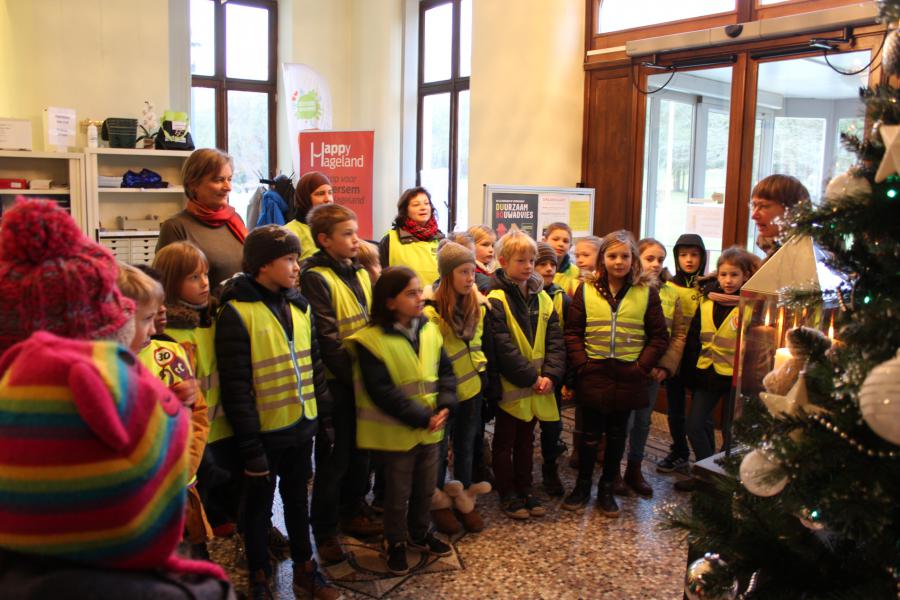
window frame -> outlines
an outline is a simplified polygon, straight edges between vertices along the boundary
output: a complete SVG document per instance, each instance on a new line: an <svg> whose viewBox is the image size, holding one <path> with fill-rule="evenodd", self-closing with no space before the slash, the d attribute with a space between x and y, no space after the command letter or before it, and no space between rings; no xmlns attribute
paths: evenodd
<svg viewBox="0 0 900 600"><path fill-rule="evenodd" d="M216 147L228 153L228 117L227 96L229 91L241 91L267 94L268 115L268 140L269 174L274 174L277 167L277 17L277 0L229 0L228 4L216 0L208 0L214 3L214 30L215 48L214 75L201 75L191 74L191 88L212 88L215 94L215 141ZM268 78L264 80L252 80L227 77L226 50L226 9L229 4L260 8L268 11L268 33L269 37L268 58Z"/></svg>
<svg viewBox="0 0 900 600"><path fill-rule="evenodd" d="M416 163L415 180L417 186L421 185L421 173L423 165L423 109L424 101L427 96L449 93L450 101L450 123L449 130L447 208L448 218L447 231L453 231L456 226L458 202L459 144L459 97L461 93L470 89L470 76L460 76L461 32L461 0L420 0L419 5L417 95L416 138ZM451 71L449 79L424 83L425 60L425 13L432 8L448 4L453 5L453 14L451 30Z"/></svg>

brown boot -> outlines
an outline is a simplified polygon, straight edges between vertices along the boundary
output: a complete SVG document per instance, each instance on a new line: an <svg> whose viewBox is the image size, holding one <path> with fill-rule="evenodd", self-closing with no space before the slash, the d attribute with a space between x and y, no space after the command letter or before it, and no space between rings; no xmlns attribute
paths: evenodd
<svg viewBox="0 0 900 600"><path fill-rule="evenodd" d="M293 588L296 598L323 600L340 600L343 596L339 590L329 584L318 570L315 561L311 560L294 566L293 575Z"/></svg>
<svg viewBox="0 0 900 600"><path fill-rule="evenodd" d="M359 538L372 537L383 533L383 524L363 514L359 514L349 518L343 518L340 523L340 530L344 533Z"/></svg>
<svg viewBox="0 0 900 600"><path fill-rule="evenodd" d="M468 513L462 513L457 511L457 516L467 532L476 533L483 531L485 527L484 521L475 508Z"/></svg>
<svg viewBox="0 0 900 600"><path fill-rule="evenodd" d="M624 478L625 483L637 494L644 497L653 497L653 489L644 478L641 469L641 461L633 461L629 460L627 466Z"/></svg>
<svg viewBox="0 0 900 600"><path fill-rule="evenodd" d="M456 517L452 508L441 508L431 510L432 520L438 532L450 535L460 532L462 526Z"/></svg>
<svg viewBox="0 0 900 600"><path fill-rule="evenodd" d="M632 495L630 488L626 484L622 477L620 472L618 470L612 483L612 491L614 495L628 497Z"/></svg>
<svg viewBox="0 0 900 600"><path fill-rule="evenodd" d="M336 535L316 542L318 558L325 564L333 564L341 562L346 558L339 541Z"/></svg>

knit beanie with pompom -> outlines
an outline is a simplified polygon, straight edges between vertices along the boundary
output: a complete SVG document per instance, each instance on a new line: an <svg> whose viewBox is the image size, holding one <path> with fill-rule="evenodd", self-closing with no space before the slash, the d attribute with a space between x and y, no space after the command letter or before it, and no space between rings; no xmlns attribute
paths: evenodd
<svg viewBox="0 0 900 600"><path fill-rule="evenodd" d="M40 330L49 331L63 337L79 339L114 339L118 331L133 317L134 303L120 293L116 285L118 270L116 262L111 252L86 237L67 213L52 201L18 199L13 209L4 213L0 225L0 352Z"/></svg>

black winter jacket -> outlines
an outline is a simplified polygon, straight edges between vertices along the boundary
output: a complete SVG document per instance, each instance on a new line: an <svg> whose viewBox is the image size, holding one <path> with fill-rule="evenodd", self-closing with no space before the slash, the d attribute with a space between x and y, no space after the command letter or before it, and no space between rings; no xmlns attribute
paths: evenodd
<svg viewBox="0 0 900 600"><path fill-rule="evenodd" d="M336 315L332 302L332 290L322 275L310 269L317 267L330 268L352 291L360 305L365 307L367 315L369 310L362 287L359 282L356 273L364 268L356 261L348 264L337 261L324 251L320 250L305 261L301 275L301 289L304 297L308 300L316 320L317 339L323 362L339 382L351 383L353 378L351 355L342 345L336 320Z"/></svg>
<svg viewBox="0 0 900 600"><path fill-rule="evenodd" d="M215 342L221 388L221 403L235 434L245 469L254 472L268 471L267 449L290 447L311 440L317 431L318 421L304 418L294 425L280 430L262 433L254 393L250 335L236 310L226 303L232 300L247 302L263 302L279 320L289 339L294 339L288 302L305 311L309 302L295 289L285 289L278 293L273 293L258 283L247 273L229 280L221 298L222 306L218 315ZM332 412L332 403L319 353L313 316L311 320L311 354L314 370L315 390L318 413L321 418L329 418Z"/></svg>
<svg viewBox="0 0 900 600"><path fill-rule="evenodd" d="M538 372L520 352L509 328L505 309L500 301L490 298L491 309L486 315L492 340L492 355L487 357L492 383L489 394L495 403L501 390L497 384L500 374L516 386L524 388L533 386L539 376L549 377L557 389L564 381L566 370L566 348L556 311L552 312L548 323L545 344L545 354L542 372ZM527 296L523 297L519 287L507 277L503 269L498 269L493 276L493 288L505 291L512 315L528 340L532 345L538 323L539 309L538 294L543 291L543 280L535 275L529 280Z"/></svg>
<svg viewBox="0 0 900 600"><path fill-rule="evenodd" d="M436 409L431 411L420 404L412 401L394 385L386 365L360 344L355 345L356 350L365 387L371 400L381 411L411 427L423 429L428 427L431 416L442 409L447 408L452 415L457 405L456 390L456 379L451 363L443 349L441 349L438 377L438 392ZM412 341L399 331L391 327L380 327L383 336L399 336L411 344L417 354L419 349L419 333L429 320L422 316L418 322L416 341Z"/></svg>

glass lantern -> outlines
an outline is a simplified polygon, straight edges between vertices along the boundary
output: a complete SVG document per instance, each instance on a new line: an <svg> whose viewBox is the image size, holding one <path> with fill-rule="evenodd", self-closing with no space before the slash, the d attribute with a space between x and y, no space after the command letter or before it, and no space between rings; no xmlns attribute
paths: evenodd
<svg viewBox="0 0 900 600"><path fill-rule="evenodd" d="M736 390L732 417L738 418L745 402L759 398L759 393L764 390L763 377L792 357L786 343L786 333L794 327L805 326L818 329L834 340L834 313L838 307L836 292L844 279L826 266L827 253L815 246L811 237L797 236L790 239L762 265L758 271L745 283L740 292L740 306L741 322L735 358L734 386ZM812 293L815 301L800 307L786 306L780 295L783 290L794 290Z"/></svg>

